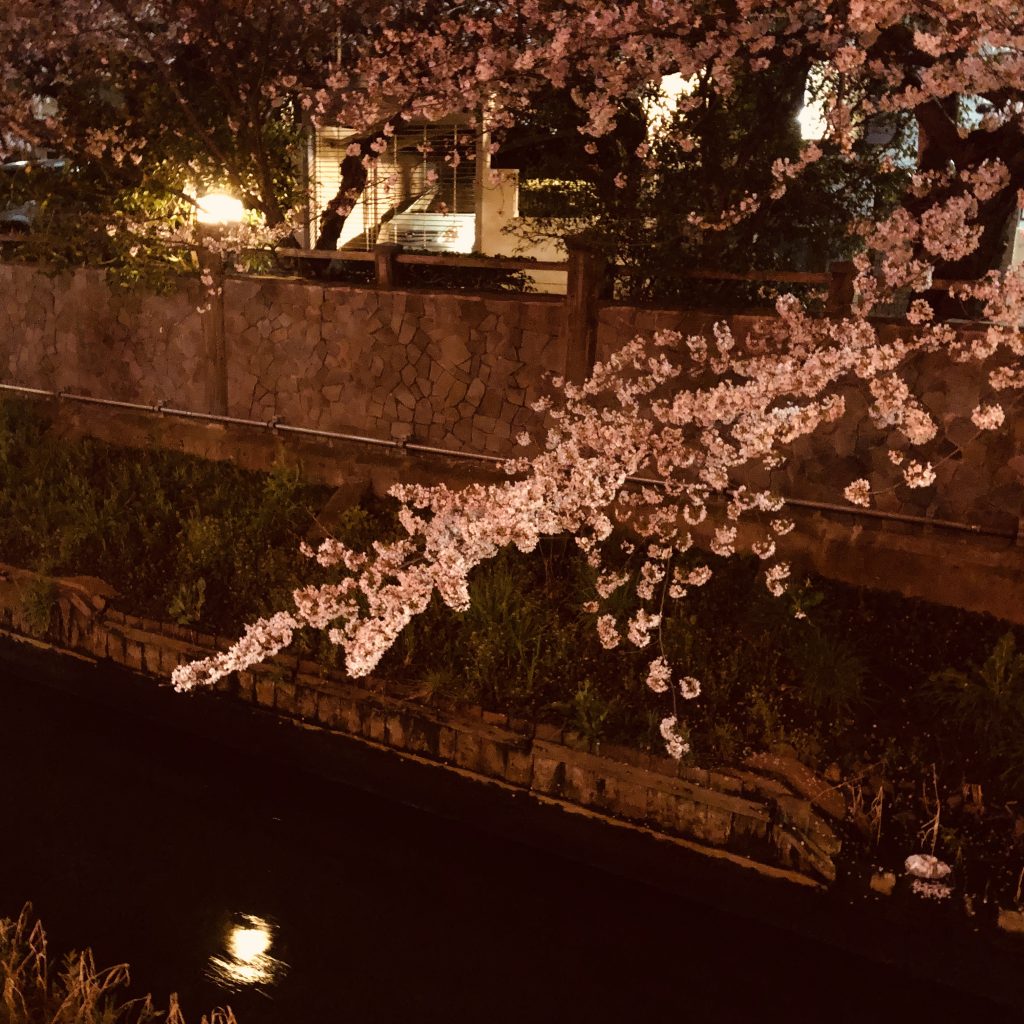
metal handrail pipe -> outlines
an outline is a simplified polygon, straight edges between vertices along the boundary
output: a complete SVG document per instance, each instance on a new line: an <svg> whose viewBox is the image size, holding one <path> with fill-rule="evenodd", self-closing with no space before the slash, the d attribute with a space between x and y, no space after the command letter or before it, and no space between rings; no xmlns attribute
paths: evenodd
<svg viewBox="0 0 1024 1024"><path fill-rule="evenodd" d="M0 383L0 391L72 401L139 412L231 425L267 429L278 432L362 444L391 450L458 460L483 462L496 466L509 462L511 458L398 440L291 425L275 419L263 421L175 408L160 403L151 405L10 384ZM975 524L804 499L784 497L785 505L791 507L960 532L1014 541L1019 539L1019 531L1004 530ZM665 482L654 478L628 477L627 482L634 485L663 487Z"/></svg>
<svg viewBox="0 0 1024 1024"><path fill-rule="evenodd" d="M786 498L786 505L790 506L877 519L967 532L977 535L1013 540L1018 538L1019 531L1009 531L975 524L937 518L916 516L888 511L794 498Z"/></svg>

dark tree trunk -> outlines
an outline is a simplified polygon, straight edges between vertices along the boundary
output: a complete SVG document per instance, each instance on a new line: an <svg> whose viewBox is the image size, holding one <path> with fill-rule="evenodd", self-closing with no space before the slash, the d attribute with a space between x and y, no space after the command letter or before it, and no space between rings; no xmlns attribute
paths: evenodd
<svg viewBox="0 0 1024 1024"><path fill-rule="evenodd" d="M1013 125L990 131L974 130L962 138L957 130L959 121L955 98L941 103L937 101L924 105L916 111L919 130L919 167L925 171L941 171L952 167L957 171L974 170L985 160L1001 159L1009 169L1010 180L1006 187L985 201L980 201L977 222L982 229L977 248L965 257L957 260L935 260L921 248L916 255L921 258L934 260L935 279L970 281L980 279L989 271L1001 268L1007 251L1008 228L1017 211L1017 192L1024 184L1024 153L1019 144L1019 134ZM940 318L978 316L977 304L951 298L945 289L934 289L924 295ZM961 195L970 195L972 190L961 182L955 181L947 188L922 198L908 197L904 205L911 214L918 216L936 203Z"/></svg>
<svg viewBox="0 0 1024 1024"><path fill-rule="evenodd" d="M341 165L341 179L338 192L328 203L322 216L320 230L314 248L320 250L335 250L346 220L365 189L368 179L365 161L376 157L382 140L386 139L400 124L400 118L393 118L371 134L351 140L350 144L359 145L359 153L345 156Z"/></svg>
<svg viewBox="0 0 1024 1024"><path fill-rule="evenodd" d="M348 216L365 189L368 178L368 174L361 155L347 155L341 163L341 179L338 192L329 202L321 219L321 227L314 248L320 250L335 250L346 220ZM361 143L361 150L368 151L371 140Z"/></svg>
<svg viewBox="0 0 1024 1024"><path fill-rule="evenodd" d="M383 128L375 133L350 141L359 146L359 153L345 156L341 164L341 177L338 192L327 204L321 219L320 228L313 248L317 250L335 251L346 221L365 189L369 176L365 163L366 157L376 157L374 145L386 137ZM322 278L328 275L331 261L308 261L304 273Z"/></svg>

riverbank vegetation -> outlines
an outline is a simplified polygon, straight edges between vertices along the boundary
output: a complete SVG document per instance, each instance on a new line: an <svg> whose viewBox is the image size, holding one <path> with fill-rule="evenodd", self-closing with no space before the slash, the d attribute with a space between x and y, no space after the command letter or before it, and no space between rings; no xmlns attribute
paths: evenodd
<svg viewBox="0 0 1024 1024"><path fill-rule="evenodd" d="M989 617L816 578L802 579L780 600L769 595L751 558L713 558L714 577L668 608L660 637L664 656L678 675L701 680L701 697L676 709L691 764L734 765L767 750L800 761L830 781L848 799L850 825L847 846L867 862L899 864L909 851L926 848L956 864L977 895L1013 900L1024 868L1024 632ZM300 541L322 529L317 516L331 492L305 484L295 466L263 475L175 453L131 451L88 439L70 441L59 437L38 405L11 402L0 406L0 560L54 575L96 575L118 589L121 609L230 636L258 615L286 605L292 588L310 582L310 562L297 551ZM661 754L664 697L646 686L650 658L630 645L604 649L595 630L595 574L571 538L547 540L530 556L511 550L474 570L469 610L456 614L437 600L408 626L381 663L378 674L417 686L421 700L445 705L474 704L523 719L561 723L596 748L614 742ZM390 504L369 498L330 524L333 534L358 550L398 530ZM339 648L308 630L295 640L305 654L337 669ZM625 585L612 598L620 621L634 613L635 588Z"/></svg>
<svg viewBox="0 0 1024 1024"><path fill-rule="evenodd" d="M155 1009L151 997L127 998L130 980L128 964L98 969L91 950L74 951L66 955L57 969L48 953L46 934L41 923L35 916L30 905L25 905L17 919L0 918L0 1018L7 1024L175 1024L186 1024L176 997L172 994L167 1011ZM231 1009L219 1009L201 1018L200 1024L237 1024Z"/></svg>

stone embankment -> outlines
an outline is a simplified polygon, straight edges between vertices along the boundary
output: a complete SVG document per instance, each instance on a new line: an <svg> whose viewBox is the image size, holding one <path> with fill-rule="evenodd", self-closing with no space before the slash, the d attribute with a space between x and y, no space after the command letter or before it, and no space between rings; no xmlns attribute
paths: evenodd
<svg viewBox="0 0 1024 1024"><path fill-rule="evenodd" d="M623 825L647 829L677 843L806 885L819 886L833 881L840 840L833 826L845 813L844 801L835 790L782 759L765 761L757 770L706 770L679 764L669 758L616 746L591 747L582 737L550 724L535 724L473 707L439 708L421 703L410 689L375 679L361 685L295 657L283 656L223 682L220 695L293 721L370 744L480 780L505 786L535 798ZM115 593L101 581L85 577L54 579L9 566L0 566L0 633L26 639L92 659L103 659L166 682L175 666L225 646L225 639L166 623L124 614L109 606Z"/></svg>

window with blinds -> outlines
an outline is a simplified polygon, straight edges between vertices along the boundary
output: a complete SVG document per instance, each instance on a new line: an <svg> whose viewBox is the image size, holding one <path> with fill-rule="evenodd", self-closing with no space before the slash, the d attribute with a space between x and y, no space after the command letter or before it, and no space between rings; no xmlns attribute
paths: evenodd
<svg viewBox="0 0 1024 1024"><path fill-rule="evenodd" d="M473 251L476 235L476 133L470 126L432 124L399 128L386 142L386 147L370 169L366 189L347 219L338 246L342 248L370 249L378 242L394 242L407 248L438 252L464 253ZM342 159L357 134L344 128L322 128L315 135L313 150L312 196L317 227L325 207L340 189Z"/></svg>

